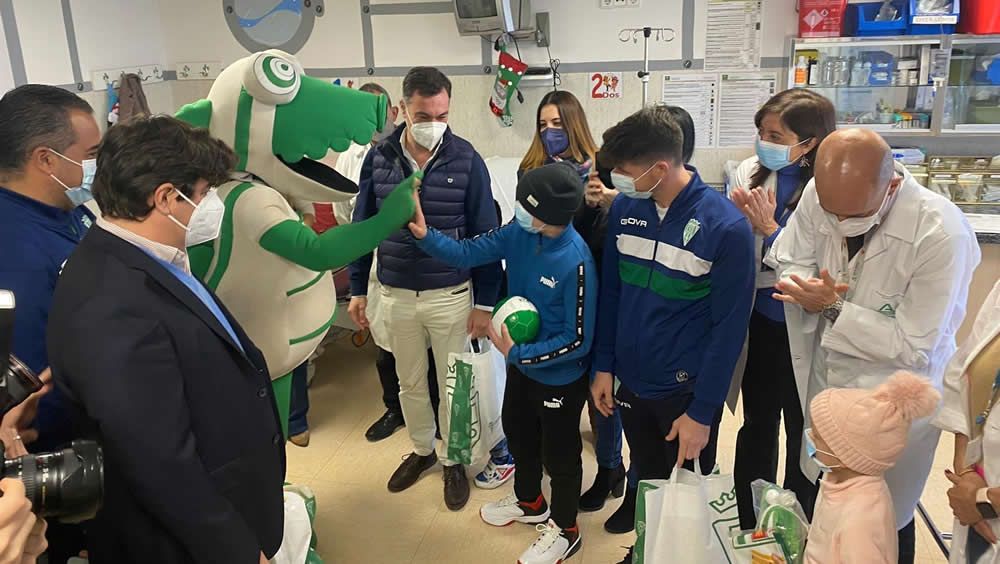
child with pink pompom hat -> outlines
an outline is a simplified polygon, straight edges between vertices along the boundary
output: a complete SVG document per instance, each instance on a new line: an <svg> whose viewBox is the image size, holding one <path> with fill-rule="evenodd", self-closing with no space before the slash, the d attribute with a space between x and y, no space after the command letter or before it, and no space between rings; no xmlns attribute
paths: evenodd
<svg viewBox="0 0 1000 564"><path fill-rule="evenodd" d="M908 372L898 372L874 390L858 389L827 389L817 395L810 405L811 428L805 431L808 451L825 475L821 483L805 555L805 564L896 564L898 557L897 535L892 501L883 474L894 465L905 447L911 422L932 415L941 397L927 379Z"/></svg>

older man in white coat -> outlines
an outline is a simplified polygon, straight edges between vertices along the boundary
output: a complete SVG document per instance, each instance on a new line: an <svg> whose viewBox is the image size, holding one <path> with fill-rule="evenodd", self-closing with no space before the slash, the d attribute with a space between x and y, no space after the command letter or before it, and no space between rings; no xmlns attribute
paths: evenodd
<svg viewBox="0 0 1000 564"><path fill-rule="evenodd" d="M955 204L919 185L902 166L894 165L889 146L874 132L854 129L837 132L825 139L817 155L814 179L805 189L798 208L772 248L767 260L779 275L777 298L785 302L791 350L803 411L818 392L829 387L872 388L903 368L925 376L940 390L945 367L956 348L955 335L963 319L972 274L981 259L975 233ZM893 497L900 537L900 563L913 563L914 551L913 514L930 471L940 432L924 420L913 423L904 455L885 476ZM801 466L808 477L818 478L818 469L803 452Z"/></svg>

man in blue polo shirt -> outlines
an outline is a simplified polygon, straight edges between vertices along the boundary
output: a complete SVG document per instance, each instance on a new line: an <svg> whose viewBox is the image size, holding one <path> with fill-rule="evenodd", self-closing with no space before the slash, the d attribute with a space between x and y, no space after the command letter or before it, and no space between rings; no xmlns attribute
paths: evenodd
<svg viewBox="0 0 1000 564"><path fill-rule="evenodd" d="M13 353L39 374L49 366L46 345L46 328L51 298L62 266L95 219L82 204L90 199L90 186L96 167L95 156L101 135L90 104L71 92L51 86L28 84L7 92L0 100L0 288L13 290L17 304L13 348ZM28 447L35 452L51 450L73 439L69 412L60 393L54 389L41 399L35 424L39 439Z"/></svg>

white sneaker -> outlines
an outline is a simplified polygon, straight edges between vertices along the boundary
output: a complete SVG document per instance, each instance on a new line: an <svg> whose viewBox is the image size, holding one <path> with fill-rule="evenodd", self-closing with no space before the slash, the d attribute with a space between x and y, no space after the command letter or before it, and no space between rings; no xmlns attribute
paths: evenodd
<svg viewBox="0 0 1000 564"><path fill-rule="evenodd" d="M568 559L581 548L581 539L578 527L565 530L561 529L550 519L547 523L536 525L541 536L519 557L518 564L559 564Z"/></svg>
<svg viewBox="0 0 1000 564"><path fill-rule="evenodd" d="M515 464L496 464L491 460L484 469L475 478L474 482L477 488L490 490L495 489L503 485L513 477L515 472Z"/></svg>
<svg viewBox="0 0 1000 564"><path fill-rule="evenodd" d="M498 501L484 505L480 511L482 520L488 524L495 526L507 526L514 522L533 524L545 523L549 518L550 512L546 503L542 497L535 503L541 503L536 507L520 502L515 494L511 494Z"/></svg>

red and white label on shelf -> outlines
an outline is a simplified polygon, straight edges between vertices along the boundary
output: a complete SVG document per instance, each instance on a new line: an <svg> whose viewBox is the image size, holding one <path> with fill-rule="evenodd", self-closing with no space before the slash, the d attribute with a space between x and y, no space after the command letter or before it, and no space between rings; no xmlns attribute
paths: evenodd
<svg viewBox="0 0 1000 564"><path fill-rule="evenodd" d="M799 0L798 6L800 15L799 30L799 36L804 38L829 37L840 37L843 25L843 21L847 0Z"/></svg>

